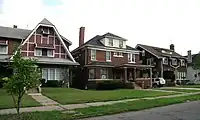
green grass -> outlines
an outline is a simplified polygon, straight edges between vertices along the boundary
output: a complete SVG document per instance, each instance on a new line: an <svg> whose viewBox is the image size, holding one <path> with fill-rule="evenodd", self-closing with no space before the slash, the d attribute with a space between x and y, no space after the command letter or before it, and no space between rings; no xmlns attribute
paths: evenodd
<svg viewBox="0 0 200 120"><path fill-rule="evenodd" d="M8 95L4 89L0 89L0 109L9 108L14 108L14 106L12 98L10 95ZM40 106L40 104L35 101L35 100L30 97L32 96L25 95L22 100L22 107L38 106Z"/></svg>
<svg viewBox="0 0 200 120"><path fill-rule="evenodd" d="M181 85L183 86L178 86L178 87L191 88L200 88L200 85Z"/></svg>
<svg viewBox="0 0 200 120"><path fill-rule="evenodd" d="M176 93L165 92L155 91L133 90L135 89L124 89L104 91L88 90L83 90L68 88L43 88L42 91L43 94L62 104L66 104L81 103L91 102L104 101L119 100L123 99L136 98L151 97L156 96L160 96L176 94Z"/></svg>
<svg viewBox="0 0 200 120"><path fill-rule="evenodd" d="M117 103L117 104L101 106L97 107L93 107L77 109L75 110L80 114L68 114L60 112L62 111L43 112L24 113L21 116L23 117L19 120L66 120L79 119L87 117L92 117L106 115L120 113L130 111L135 111L152 108L155 107L163 106L180 103L186 102L188 100L192 101L199 100L200 100L200 95L191 95L189 96L180 97L170 98L165 98L153 100L141 100L124 103ZM17 120L16 117L16 115L0 115L1 120Z"/></svg>
<svg viewBox="0 0 200 120"><path fill-rule="evenodd" d="M171 91L180 92L184 92L188 93L195 92L200 92L200 90L196 90L182 89L177 89L169 88L165 88L163 89L159 89L162 90Z"/></svg>

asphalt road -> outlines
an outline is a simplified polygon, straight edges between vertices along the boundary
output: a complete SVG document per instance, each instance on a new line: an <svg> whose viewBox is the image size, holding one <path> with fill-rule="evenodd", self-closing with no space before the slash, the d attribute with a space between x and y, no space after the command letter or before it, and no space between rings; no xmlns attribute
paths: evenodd
<svg viewBox="0 0 200 120"><path fill-rule="evenodd" d="M83 120L200 120L200 101L196 101L194 102L190 102L179 104L162 107L156 108L140 111L134 112L130 112L113 115L99 117L93 118L88 118Z"/></svg>

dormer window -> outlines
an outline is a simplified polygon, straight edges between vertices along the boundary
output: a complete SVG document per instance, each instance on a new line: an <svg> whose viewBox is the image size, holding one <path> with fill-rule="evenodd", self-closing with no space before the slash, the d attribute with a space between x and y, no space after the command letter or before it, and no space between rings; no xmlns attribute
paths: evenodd
<svg viewBox="0 0 200 120"><path fill-rule="evenodd" d="M185 66L185 60L183 58L181 61L181 66Z"/></svg>
<svg viewBox="0 0 200 120"><path fill-rule="evenodd" d="M113 39L109 39L109 46L113 46Z"/></svg>
<svg viewBox="0 0 200 120"><path fill-rule="evenodd" d="M119 48L123 48L123 41L121 40L119 40Z"/></svg>
<svg viewBox="0 0 200 120"><path fill-rule="evenodd" d="M44 49L38 48L40 49L37 48L35 52L35 56L39 56L48 57L53 57L53 50L52 49L48 49L42 48Z"/></svg>
<svg viewBox="0 0 200 120"><path fill-rule="evenodd" d="M166 58L163 58L163 64L168 64L168 58L164 57Z"/></svg>
<svg viewBox="0 0 200 120"><path fill-rule="evenodd" d="M172 60L172 65L177 65L177 60L178 59L174 58Z"/></svg>

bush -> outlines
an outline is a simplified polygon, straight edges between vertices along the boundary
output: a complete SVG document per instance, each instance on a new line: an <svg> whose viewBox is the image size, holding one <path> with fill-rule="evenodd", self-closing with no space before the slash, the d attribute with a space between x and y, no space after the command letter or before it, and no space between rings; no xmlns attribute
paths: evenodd
<svg viewBox="0 0 200 120"><path fill-rule="evenodd" d="M48 80L45 84L45 80L43 78L41 81L42 87L62 87L63 83L63 81L53 80Z"/></svg>
<svg viewBox="0 0 200 120"><path fill-rule="evenodd" d="M123 83L120 81L113 80L111 81L103 81L99 83L97 83L97 88L95 89L100 90L112 90L116 89L123 88L125 87Z"/></svg>

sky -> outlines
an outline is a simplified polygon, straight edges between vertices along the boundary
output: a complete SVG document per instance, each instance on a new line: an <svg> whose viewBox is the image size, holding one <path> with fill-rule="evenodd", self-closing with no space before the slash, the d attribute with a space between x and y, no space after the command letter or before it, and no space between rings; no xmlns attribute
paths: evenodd
<svg viewBox="0 0 200 120"><path fill-rule="evenodd" d="M16 24L19 28L32 29L44 18L46 18L53 23L61 34L74 43L70 47L70 51L78 47L79 28L84 25L85 29L85 42L96 35L102 35L108 32L115 34L124 38L128 39L127 44L130 46L134 47L138 44L143 44L166 48L169 48L169 45L173 43L175 46L175 51L183 55L186 55L188 50L192 50L192 53L196 53L200 51L200 0L0 0L0 26L4 26L11 27Z"/></svg>

